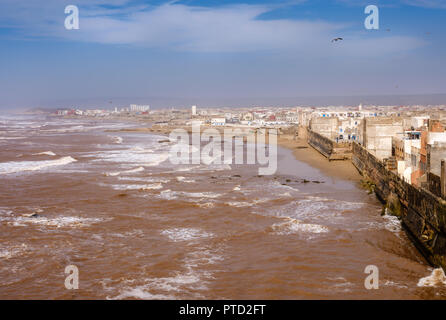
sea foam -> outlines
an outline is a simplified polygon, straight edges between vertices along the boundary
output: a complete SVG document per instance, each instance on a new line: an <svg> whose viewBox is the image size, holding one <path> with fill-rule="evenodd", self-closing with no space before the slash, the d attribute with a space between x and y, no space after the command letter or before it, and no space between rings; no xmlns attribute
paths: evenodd
<svg viewBox="0 0 446 320"><path fill-rule="evenodd" d="M446 277L444 272L442 268L436 268L438 269L434 269L430 275L422 278L419 281L417 285L419 287L434 287L438 285L446 285Z"/></svg>
<svg viewBox="0 0 446 320"><path fill-rule="evenodd" d="M76 161L78 161L70 156L66 156L56 160L36 161L9 162L0 163L0 174L5 174L16 173L26 171L35 171L44 169L50 167L54 166L58 166L65 165Z"/></svg>

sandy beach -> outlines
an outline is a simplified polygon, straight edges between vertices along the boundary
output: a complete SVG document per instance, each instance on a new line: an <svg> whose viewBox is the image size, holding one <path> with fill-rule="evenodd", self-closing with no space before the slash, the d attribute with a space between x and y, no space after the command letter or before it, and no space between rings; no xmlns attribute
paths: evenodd
<svg viewBox="0 0 446 320"><path fill-rule="evenodd" d="M292 136L284 135L278 136L278 144L283 147L293 150L293 154L297 160L304 162L321 171L327 175L334 177L352 181L361 181L361 176L350 160L342 160L330 161L308 144L305 140L301 139L294 140Z"/></svg>
<svg viewBox="0 0 446 320"><path fill-rule="evenodd" d="M350 160L342 160L330 161L320 153L309 145L304 139L295 138L293 135L283 134L278 136L277 143L282 147L293 150L293 154L297 160L304 162L321 171L325 174L332 177L346 180L359 182L362 176L359 173ZM174 129L173 127L157 128L146 128L142 127L140 128L130 128L118 130L124 132L141 132L155 133L163 135L168 135L170 131Z"/></svg>

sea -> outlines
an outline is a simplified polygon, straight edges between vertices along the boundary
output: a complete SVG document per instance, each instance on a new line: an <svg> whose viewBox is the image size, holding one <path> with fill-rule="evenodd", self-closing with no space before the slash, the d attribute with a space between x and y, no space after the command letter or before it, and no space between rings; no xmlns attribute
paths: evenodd
<svg viewBox="0 0 446 320"><path fill-rule="evenodd" d="M278 169L274 175L258 175L258 166L242 164L172 164L168 156L174 142L159 134L127 130L143 124L111 120L67 119L45 116L1 115L0 124L0 299L443 299L446 295L446 278L442 270L431 267L413 245L396 217L383 213L383 205L356 182L327 176L317 169L294 158L291 150L278 147ZM66 288L67 266L75 266L78 271L78 289ZM367 289L368 266L376 266L377 288Z"/></svg>

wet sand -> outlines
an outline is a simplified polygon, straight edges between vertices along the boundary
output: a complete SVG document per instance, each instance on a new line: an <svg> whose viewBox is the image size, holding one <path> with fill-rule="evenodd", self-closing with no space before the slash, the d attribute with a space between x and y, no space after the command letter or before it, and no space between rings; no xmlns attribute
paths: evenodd
<svg viewBox="0 0 446 320"><path fill-rule="evenodd" d="M294 138L294 136L284 134L278 136L277 143L283 147L292 150L296 160L304 162L319 170L325 174L332 177L350 181L359 182L362 177L350 160L340 160L330 161L319 152L309 145L304 139ZM162 128L131 128L118 130L118 131L125 132L155 133L161 135L166 135L176 127L167 126Z"/></svg>
<svg viewBox="0 0 446 320"><path fill-rule="evenodd" d="M361 176L350 160L340 160L330 161L320 153L309 145L305 140L301 139L295 140L290 136L285 136L283 135L278 137L278 144L283 147L293 150L293 154L297 160L304 162L321 171L325 174L329 176L346 180L358 182L361 180Z"/></svg>

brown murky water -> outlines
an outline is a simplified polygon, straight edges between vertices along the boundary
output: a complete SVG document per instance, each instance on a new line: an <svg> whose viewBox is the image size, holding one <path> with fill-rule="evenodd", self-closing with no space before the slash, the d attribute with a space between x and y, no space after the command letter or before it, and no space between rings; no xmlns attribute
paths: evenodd
<svg viewBox="0 0 446 320"><path fill-rule="evenodd" d="M0 299L343 299L442 299L446 293L444 284L429 287L417 285L420 279L430 275L432 271L408 239L396 218L381 215L381 203L353 183L330 178L309 166L294 159L290 151L279 148L279 167L277 175L258 177L256 167L244 165L172 165L167 158L170 144L158 142L166 137L137 133L109 133L104 130L126 126L122 124L88 121L38 119L27 117L2 117L0 124ZM66 265L75 265L79 268L80 290L67 290L64 285ZM376 265L379 269L379 290L366 290L364 285L366 265Z"/></svg>

